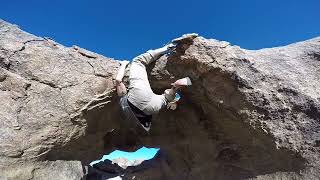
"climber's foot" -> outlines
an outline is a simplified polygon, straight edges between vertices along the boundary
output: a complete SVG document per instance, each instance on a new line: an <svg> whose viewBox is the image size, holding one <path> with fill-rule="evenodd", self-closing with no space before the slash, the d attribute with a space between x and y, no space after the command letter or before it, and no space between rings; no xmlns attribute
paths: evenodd
<svg viewBox="0 0 320 180"><path fill-rule="evenodd" d="M176 49L177 43L174 43L172 42L166 45L166 46L168 50L173 50L175 47Z"/></svg>
<svg viewBox="0 0 320 180"><path fill-rule="evenodd" d="M189 34L185 34L178 38L172 40L172 43L178 43L185 40L191 40L191 41L197 37L198 37L198 34L196 33L191 33Z"/></svg>
<svg viewBox="0 0 320 180"><path fill-rule="evenodd" d="M131 62L129 61L123 60L125 61L120 61L121 66L125 66Z"/></svg>
<svg viewBox="0 0 320 180"><path fill-rule="evenodd" d="M175 51L175 49L177 45L177 43L168 42L170 43L166 44L163 48L162 46L163 50L163 54L169 54Z"/></svg>

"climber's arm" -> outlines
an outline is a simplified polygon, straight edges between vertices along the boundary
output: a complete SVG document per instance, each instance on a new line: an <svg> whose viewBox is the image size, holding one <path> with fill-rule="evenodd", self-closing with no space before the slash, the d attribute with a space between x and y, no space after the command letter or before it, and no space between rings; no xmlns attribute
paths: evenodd
<svg viewBox="0 0 320 180"><path fill-rule="evenodd" d="M191 81L189 77L184 77L186 78L179 79L175 81L175 82L170 85L172 85L171 89L167 89L164 94L165 94L166 98L169 102L173 101L178 90L183 87L185 86L189 86L192 85Z"/></svg>
<svg viewBox="0 0 320 180"><path fill-rule="evenodd" d="M123 96L128 93L127 92L125 85L124 86L123 82L117 82L116 80L116 85L117 93L119 97Z"/></svg>
<svg viewBox="0 0 320 180"><path fill-rule="evenodd" d="M175 96L177 92L180 87L178 86L172 86L172 88L170 89L165 90L164 95L166 99L167 103L168 103L174 100Z"/></svg>
<svg viewBox="0 0 320 180"><path fill-rule="evenodd" d="M184 77L186 78L179 79L170 85L172 85L172 88L165 91L165 95L167 100L167 109L175 110L177 107L177 102L179 99L180 98L176 99L176 94L177 92L181 87L188 86L192 85L192 83L189 77Z"/></svg>
<svg viewBox="0 0 320 180"><path fill-rule="evenodd" d="M116 78L116 88L118 96L125 96L123 95L127 94L127 90L125 86L122 81L125 73L125 69L127 65L130 62L128 61L120 61L121 65L118 71Z"/></svg>
<svg viewBox="0 0 320 180"><path fill-rule="evenodd" d="M160 58L163 55L171 51L176 47L176 43L170 43L160 48L152 50L149 50L148 53L150 53L153 58L154 60L155 58L155 60Z"/></svg>

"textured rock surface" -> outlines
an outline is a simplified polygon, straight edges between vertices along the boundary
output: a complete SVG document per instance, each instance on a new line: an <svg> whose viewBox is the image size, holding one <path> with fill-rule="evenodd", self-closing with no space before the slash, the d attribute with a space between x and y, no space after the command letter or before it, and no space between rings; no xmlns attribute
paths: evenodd
<svg viewBox="0 0 320 180"><path fill-rule="evenodd" d="M35 162L24 164L20 164L19 166L15 165L9 165L0 171L1 172L0 179L19 180L33 179L42 180L46 179L75 180L81 179L84 175L82 165L80 161L63 161L57 160L59 161L51 161Z"/></svg>
<svg viewBox="0 0 320 180"><path fill-rule="evenodd" d="M67 48L49 39L39 38L22 31L17 27L0 20L0 108L0 128L0 158L0 169L5 172L6 166L19 167L23 164L51 160L82 160L85 164L103 152L103 137L106 132L116 127L116 122L114 118L117 107L111 104L113 83L112 76L119 64L115 61L77 47ZM102 118L96 120L94 116L88 116L86 112L92 109L97 113L102 106L109 111L104 111L103 115L99 114ZM28 179L18 174L16 178ZM0 175L6 173L0 171ZM35 174L38 169L34 169Z"/></svg>
<svg viewBox="0 0 320 180"><path fill-rule="evenodd" d="M149 135L138 134L121 128L116 96L113 85L113 78L120 64L116 61L77 47L67 48L47 38L40 38L22 31L15 26L0 20L0 164L0 177L11 177L15 179L32 179L32 173L38 175L33 179L40 179L46 173L50 179L63 179L54 175L59 166L69 174L65 176L75 180L83 173L79 160L84 165L104 154L115 149L134 150L142 145L160 147L166 154L166 158L158 168L146 169L135 174L137 179L164 179L179 179L318 179L320 175L319 165L320 141L320 38L316 38L282 47L254 51L241 49L226 42L198 37L192 42L182 42L174 54L162 58L150 68L152 87L159 93L177 78L189 76L195 85L182 91L182 101L176 112L164 111L154 118L152 130ZM18 167L27 169L21 172Z"/></svg>

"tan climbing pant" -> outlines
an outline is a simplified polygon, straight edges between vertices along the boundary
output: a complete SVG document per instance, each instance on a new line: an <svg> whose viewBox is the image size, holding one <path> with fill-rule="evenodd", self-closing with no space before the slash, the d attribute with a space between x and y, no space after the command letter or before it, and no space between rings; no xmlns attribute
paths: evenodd
<svg viewBox="0 0 320 180"><path fill-rule="evenodd" d="M149 115L158 113L160 109L166 106L168 97L163 94L161 95L154 94L151 88L148 78L146 70L146 66L155 60L152 49L145 53L135 57L131 63L129 77L129 83L128 100L135 106L141 110L146 114Z"/></svg>

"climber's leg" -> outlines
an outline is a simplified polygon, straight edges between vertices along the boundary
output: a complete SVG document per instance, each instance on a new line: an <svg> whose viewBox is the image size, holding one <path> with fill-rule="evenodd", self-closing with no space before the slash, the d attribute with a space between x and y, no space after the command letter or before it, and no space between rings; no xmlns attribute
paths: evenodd
<svg viewBox="0 0 320 180"><path fill-rule="evenodd" d="M140 109L143 109L147 104L151 98L153 94L153 92L150 86L146 70L146 65L150 63L155 60L153 56L152 56L150 52L147 52L134 58L132 62L131 62L129 78L129 85L128 100L135 106Z"/></svg>
<svg viewBox="0 0 320 180"><path fill-rule="evenodd" d="M153 50L150 50L145 53L140 55L133 59L131 63L129 79L130 84L129 86L128 99L133 105L142 110L149 102L152 97L154 94L151 88L146 70L146 65L147 65L154 61L158 59L164 54L168 51L168 49L169 45L168 45L161 48Z"/></svg>

